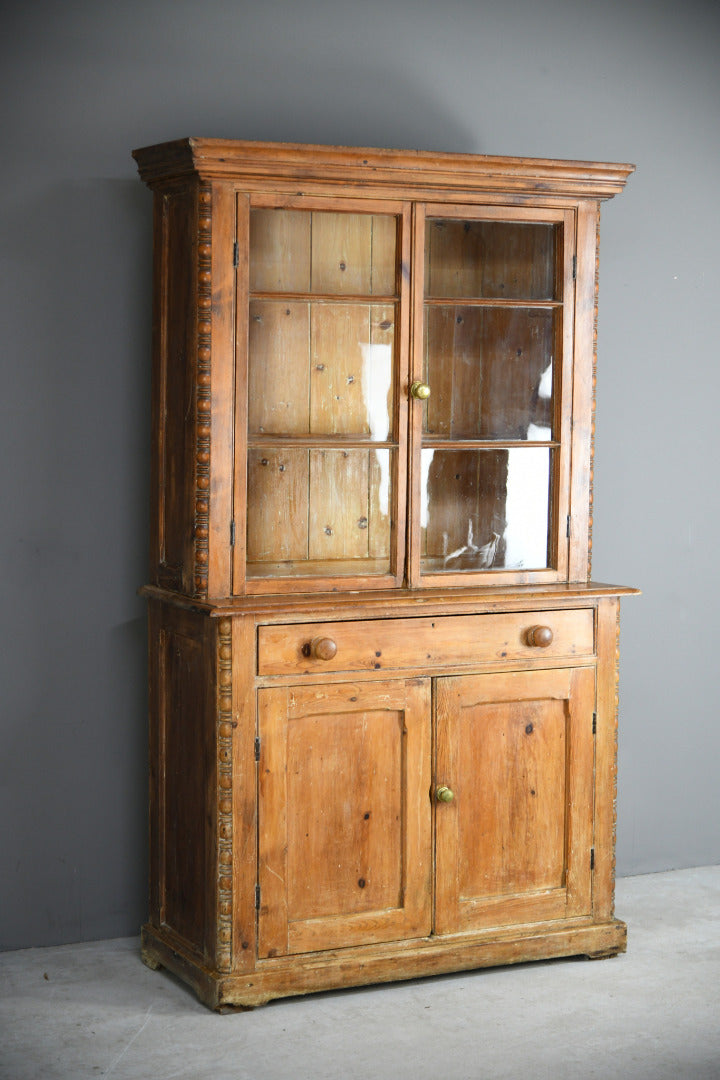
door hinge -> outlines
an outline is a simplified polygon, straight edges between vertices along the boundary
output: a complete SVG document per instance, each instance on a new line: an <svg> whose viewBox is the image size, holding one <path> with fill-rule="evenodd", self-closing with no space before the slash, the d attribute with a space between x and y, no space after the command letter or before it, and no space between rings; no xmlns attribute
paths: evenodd
<svg viewBox="0 0 720 1080"><path fill-rule="evenodd" d="M598 713L594 712L592 722L592 734L596 736L597 730L597 714Z"/></svg>
<svg viewBox="0 0 720 1080"><path fill-rule="evenodd" d="M571 520L570 515L567 515L566 522L566 538L570 539L570 532Z"/></svg>
<svg viewBox="0 0 720 1080"><path fill-rule="evenodd" d="M260 760L260 738L256 737L254 742L254 746L255 760L256 762Z"/></svg>
<svg viewBox="0 0 720 1080"><path fill-rule="evenodd" d="M235 546L236 534L236 527L234 519L230 524L230 546L233 547Z"/></svg>
<svg viewBox="0 0 720 1080"><path fill-rule="evenodd" d="M572 274L573 280L576 280L577 274L577 255L573 255L572 270Z"/></svg>
<svg viewBox="0 0 720 1080"><path fill-rule="evenodd" d="M239 245L236 240L233 245L233 265L236 269L239 264Z"/></svg>
<svg viewBox="0 0 720 1080"><path fill-rule="evenodd" d="M593 846L590 855L590 868L592 872L595 868L595 850Z"/></svg>
<svg viewBox="0 0 720 1080"><path fill-rule="evenodd" d="M259 884L256 884L255 889L255 906L256 910L260 910L260 901L261 893Z"/></svg>

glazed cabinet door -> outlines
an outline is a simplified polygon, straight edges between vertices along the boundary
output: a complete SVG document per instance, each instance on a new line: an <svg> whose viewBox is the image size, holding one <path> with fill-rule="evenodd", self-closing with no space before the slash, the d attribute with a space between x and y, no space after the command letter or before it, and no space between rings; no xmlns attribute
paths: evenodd
<svg viewBox="0 0 720 1080"><path fill-rule="evenodd" d="M259 956L263 958L423 936L430 932L431 817L430 800L430 680L417 679L361 684L333 684L260 689L259 694Z"/></svg>
<svg viewBox="0 0 720 1080"><path fill-rule="evenodd" d="M591 855L593 828L593 716L595 693L595 672L593 667L442 678L437 681L436 709L437 747L435 783L437 884L436 933L445 934L500 925L562 919L591 913Z"/></svg>
<svg viewBox="0 0 720 1080"><path fill-rule="evenodd" d="M290 199L256 195L238 200L238 250L246 254L238 267L238 397L235 511L234 592L284 592L289 578L301 581L304 590L331 587L351 588L399 584L403 579L409 316L407 269L410 239L408 207L403 203L347 199Z"/></svg>
<svg viewBox="0 0 720 1080"><path fill-rule="evenodd" d="M420 585L468 584L481 577L489 584L567 580L568 559L566 527L569 499L574 303L575 214L570 210L533 207L427 205L416 208L414 282L414 350L411 389L413 450L411 580Z"/></svg>

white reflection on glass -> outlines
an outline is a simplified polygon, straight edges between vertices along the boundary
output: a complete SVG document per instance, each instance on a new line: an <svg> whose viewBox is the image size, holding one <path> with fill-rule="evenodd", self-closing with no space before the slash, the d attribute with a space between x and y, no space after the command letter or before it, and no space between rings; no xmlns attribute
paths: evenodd
<svg viewBox="0 0 720 1080"><path fill-rule="evenodd" d="M553 391L552 378L552 357L550 362L542 374L538 386L537 396L539 400L551 401ZM528 426L526 437L528 441L549 441L552 437L552 430L550 425L542 425L531 422Z"/></svg>
<svg viewBox="0 0 720 1080"><path fill-rule="evenodd" d="M371 440L378 442L387 441L390 433L390 420L389 397L392 379L392 347L388 344L376 344L359 342L359 346L362 354L362 363L361 383ZM380 472L378 491L379 510L384 516L388 516L390 497L390 457L388 453L376 452L375 456Z"/></svg>
<svg viewBox="0 0 720 1080"><path fill-rule="evenodd" d="M505 509L506 525L504 536L506 544L505 565L510 568L531 567L547 567L547 537L550 452L544 448L539 450L521 449L508 449L507 493Z"/></svg>
<svg viewBox="0 0 720 1080"><path fill-rule="evenodd" d="M420 522L421 528L427 528L429 517L429 474L435 452L433 449L423 449L421 452L421 489Z"/></svg>

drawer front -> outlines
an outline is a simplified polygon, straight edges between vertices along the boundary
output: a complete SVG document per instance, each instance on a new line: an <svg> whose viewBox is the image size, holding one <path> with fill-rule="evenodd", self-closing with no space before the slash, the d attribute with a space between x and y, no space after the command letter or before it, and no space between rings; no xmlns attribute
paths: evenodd
<svg viewBox="0 0 720 1080"><path fill-rule="evenodd" d="M592 656L594 651L594 622L592 609L452 616L261 626L258 632L258 675L317 674L324 671L383 671L401 669L423 669L518 660L540 661L551 658Z"/></svg>

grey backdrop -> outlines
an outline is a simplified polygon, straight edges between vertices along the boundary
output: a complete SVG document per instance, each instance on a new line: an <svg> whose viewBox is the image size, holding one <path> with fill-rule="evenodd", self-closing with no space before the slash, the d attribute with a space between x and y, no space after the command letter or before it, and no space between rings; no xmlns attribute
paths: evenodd
<svg viewBox="0 0 720 1080"><path fill-rule="evenodd" d="M0 918L4 948L135 934L146 912L146 749L144 608L135 591L145 576L148 506L151 196L136 177L131 148L188 135L631 161L639 166L625 193L604 207L602 242L594 577L642 587L645 596L623 604L618 872L627 874L718 862L720 740L715 683L719 518L717 465L720 129L720 12L715 2L663 0L442 0L204 0L127 0L115 5L89 0L23 0L4 4L0 66L2 84L3 358L2 668Z"/></svg>

